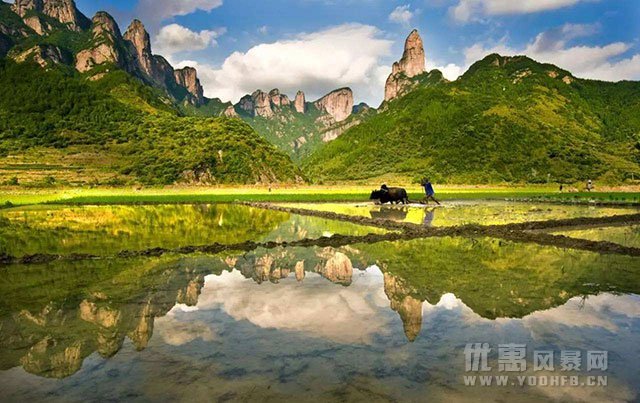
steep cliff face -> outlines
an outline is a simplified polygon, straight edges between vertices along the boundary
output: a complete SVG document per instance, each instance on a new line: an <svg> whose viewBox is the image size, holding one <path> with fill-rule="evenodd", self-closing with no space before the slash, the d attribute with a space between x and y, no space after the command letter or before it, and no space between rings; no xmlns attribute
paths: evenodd
<svg viewBox="0 0 640 403"><path fill-rule="evenodd" d="M411 86L413 82L411 79L425 72L425 55L423 42L417 30L413 30L406 40L403 55L400 61L393 63L392 72L388 78L385 85L385 101L390 101L404 94Z"/></svg>
<svg viewBox="0 0 640 403"><path fill-rule="evenodd" d="M150 42L150 37L141 21L134 19L126 31L123 37L130 43L134 52L133 56L136 65L140 70L143 73L152 78L154 74L153 67L153 61Z"/></svg>
<svg viewBox="0 0 640 403"><path fill-rule="evenodd" d="M253 100L254 108L254 112L255 116L259 116L269 118L273 116L273 111L271 108L271 101L269 95L261 90L256 90L251 96Z"/></svg>
<svg viewBox="0 0 640 403"><path fill-rule="evenodd" d="M23 18L31 11L32 12L44 14L56 20L65 25L71 30L78 31L89 28L91 22L77 8L73 0L16 0L13 6L14 12ZM37 17L32 16L25 19L25 23L34 29L37 33L41 35L46 32L45 28L44 21Z"/></svg>
<svg viewBox="0 0 640 403"><path fill-rule="evenodd" d="M175 70L174 73L175 79L177 84L185 88L191 96L188 100L192 105L198 106L204 104L204 97L203 88L198 78L196 69L189 67L184 67L186 68Z"/></svg>
<svg viewBox="0 0 640 403"><path fill-rule="evenodd" d="M306 109L306 101L304 92L300 91L298 91L295 98L294 105L296 112L301 113L305 113Z"/></svg>
<svg viewBox="0 0 640 403"><path fill-rule="evenodd" d="M325 112L332 116L336 122L340 122L348 118L352 112L354 104L353 91L349 88L343 88L334 91L314 102L314 104L318 110Z"/></svg>
<svg viewBox="0 0 640 403"><path fill-rule="evenodd" d="M13 56L13 58L16 62L21 63L32 60L43 68L49 67L53 65L62 64L66 64L70 62L69 57L56 46L48 45L37 45L25 51Z"/></svg>
<svg viewBox="0 0 640 403"><path fill-rule="evenodd" d="M43 9L43 13L57 20L66 25L71 29L77 31L89 28L90 22L87 17L82 14L77 8L73 0L44 0Z"/></svg>
<svg viewBox="0 0 640 403"><path fill-rule="evenodd" d="M123 46L123 39L119 28L112 16L105 12L99 12L92 18L93 47L80 51L76 57L76 69L81 72L85 72L90 70L94 67L106 63L112 63L126 70L131 70L128 62L129 56Z"/></svg>
<svg viewBox="0 0 640 403"><path fill-rule="evenodd" d="M16 0L12 8L15 13L24 18L25 15L30 11L42 12L44 8L44 4L43 0Z"/></svg>
<svg viewBox="0 0 640 403"><path fill-rule="evenodd" d="M289 106L291 103L287 95L281 94L279 90L280 89L274 89L269 92L269 97L271 104L278 107Z"/></svg>

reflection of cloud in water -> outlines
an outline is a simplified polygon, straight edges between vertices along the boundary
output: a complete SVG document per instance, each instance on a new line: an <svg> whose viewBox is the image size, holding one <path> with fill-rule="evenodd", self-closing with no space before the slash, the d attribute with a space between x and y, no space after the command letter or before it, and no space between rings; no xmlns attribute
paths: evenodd
<svg viewBox="0 0 640 403"><path fill-rule="evenodd" d="M530 328L535 333L542 330L546 332L558 332L561 327L596 327L605 329L611 332L618 331L620 325L629 325L630 320L640 318L640 296L616 296L609 293L590 297L583 301L581 297L575 297L571 299L563 306L543 311L536 312L523 318L524 327Z"/></svg>
<svg viewBox="0 0 640 403"><path fill-rule="evenodd" d="M308 273L303 284L296 283L293 276L276 285L265 283L258 285L246 279L237 271L216 276L208 276L198 303L198 309L205 310L220 308L236 320L246 320L260 327L303 332L344 343L369 343L372 335L388 333L391 315L380 315L389 305L382 289L382 275L378 269L369 268L364 276L355 275L349 288L333 284L315 273Z"/></svg>
<svg viewBox="0 0 640 403"><path fill-rule="evenodd" d="M214 340L215 334L208 324L202 321L184 321L179 319L177 313L184 312L194 312L193 308L183 310L178 306L165 316L155 320L155 335L161 338L166 343L173 346L180 346L198 339L206 342Z"/></svg>

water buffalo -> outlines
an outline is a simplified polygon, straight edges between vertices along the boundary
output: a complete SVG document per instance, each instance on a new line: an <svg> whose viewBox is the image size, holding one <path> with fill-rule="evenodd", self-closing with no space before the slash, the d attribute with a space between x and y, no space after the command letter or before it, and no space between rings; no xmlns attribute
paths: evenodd
<svg viewBox="0 0 640 403"><path fill-rule="evenodd" d="M397 203L407 204L409 203L408 196L406 190L402 188L397 188L393 187L388 189L388 191L380 190L375 190L371 192L370 200L376 200L383 204L388 203L392 203L399 204Z"/></svg>

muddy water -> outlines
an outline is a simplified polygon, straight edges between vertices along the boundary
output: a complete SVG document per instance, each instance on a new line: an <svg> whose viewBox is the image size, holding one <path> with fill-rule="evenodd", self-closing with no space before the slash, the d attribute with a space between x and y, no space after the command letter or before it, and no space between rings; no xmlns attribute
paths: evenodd
<svg viewBox="0 0 640 403"><path fill-rule="evenodd" d="M552 220L583 217L599 217L637 213L640 209L636 207L611 207L576 205L559 205L540 203L533 203L498 201L448 201L437 207L433 203L427 206L413 205L409 206L395 205L375 205L371 203L348 204L344 203L281 203L280 206L284 206L321 211L333 212L347 215L371 217L431 226L452 226L470 224L493 225L534 221Z"/></svg>
<svg viewBox="0 0 640 403"><path fill-rule="evenodd" d="M0 401L186 400L191 401L476 401L632 401L640 399L640 344L640 258L597 253L489 238L441 237L332 247L289 247L240 252L58 262L0 266ZM177 245L241 239L288 240L345 233L366 234L375 229L326 220L234 206L158 207L113 207L113 215L66 208L48 213L7 210L4 224L24 231L10 247L19 252L51 248L70 253L87 248L131 248L172 242ZM570 375L585 383L588 376L606 377L606 386L518 386L517 376L530 376L537 380ZM525 345L522 371L500 371L499 344ZM465 371L465 345L488 342L487 371ZM465 386L465 375L509 375L516 386ZM535 371L533 351L554 351L554 370ZM607 351L607 368L587 371L588 351ZM562 371L562 351L580 352L581 369ZM115 239L101 241L94 228L102 228ZM127 238L119 237L116 227L130 232ZM55 235L51 242L37 232ZM103 219L99 226L89 221Z"/></svg>

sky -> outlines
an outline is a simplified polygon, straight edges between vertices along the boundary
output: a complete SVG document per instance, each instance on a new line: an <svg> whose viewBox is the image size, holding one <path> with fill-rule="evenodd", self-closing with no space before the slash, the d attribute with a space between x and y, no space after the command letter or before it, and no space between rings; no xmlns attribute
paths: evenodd
<svg viewBox="0 0 640 403"><path fill-rule="evenodd" d="M164 55L175 67L196 66L207 97L237 102L241 96L259 88L266 91L276 87L291 97L299 90L304 90L308 100L314 100L334 89L347 86L352 87L357 102L364 101L375 107L383 100L385 82L393 62L401 57L405 38L413 28L418 29L424 41L428 68L441 69L448 79L454 80L474 62L493 51L504 55L525 54L539 61L553 63L579 77L615 81L627 79L640 80L640 0L270 0L76 0L79 9L90 17L99 9L112 13L124 31L134 17L140 19L151 33L153 53Z"/></svg>

